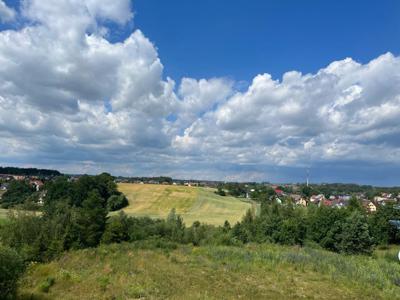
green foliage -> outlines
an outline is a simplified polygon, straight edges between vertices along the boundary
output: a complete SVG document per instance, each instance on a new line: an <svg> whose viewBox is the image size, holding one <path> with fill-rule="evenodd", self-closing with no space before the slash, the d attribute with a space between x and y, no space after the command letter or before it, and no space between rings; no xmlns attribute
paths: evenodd
<svg viewBox="0 0 400 300"><path fill-rule="evenodd" d="M127 198L126 199L125 195L122 194L120 195L113 195L108 198L107 203L107 207L108 211L115 211L121 209L125 207L129 204Z"/></svg>
<svg viewBox="0 0 400 300"><path fill-rule="evenodd" d="M237 243L231 236L229 221L222 227L216 227L211 225L203 224L197 221L190 227L186 227L181 218L173 209L166 220L154 219L146 217L138 218L132 217L128 217L122 212L117 216L113 216L108 221L102 239L102 243L107 244L125 242L123 241L132 242L141 241L145 240L150 241L160 241L174 243L181 243L185 244L189 243L197 246L206 244L221 245L232 245Z"/></svg>
<svg viewBox="0 0 400 300"><path fill-rule="evenodd" d="M14 206L20 204L24 203L27 198L31 196L34 192L35 191L33 187L28 183L24 181L19 181L14 180L10 184L7 191L4 193L1 199L1 206L4 208L9 208Z"/></svg>
<svg viewBox="0 0 400 300"><path fill-rule="evenodd" d="M41 176L39 177L48 176L57 176L61 175L59 171L53 170L43 169L31 168L27 168L7 167L0 167L0 174L22 175L31 176Z"/></svg>
<svg viewBox="0 0 400 300"><path fill-rule="evenodd" d="M55 278L53 277L48 277L39 285L39 289L41 292L48 293L50 289L54 284L55 282Z"/></svg>
<svg viewBox="0 0 400 300"><path fill-rule="evenodd" d="M232 244L231 237L229 233L230 226L228 222L229 230L226 223L224 227L215 227L211 225L203 224L199 222L194 222L193 225L185 230L184 243L189 243L195 246L206 245L221 245L221 244L225 245Z"/></svg>
<svg viewBox="0 0 400 300"><path fill-rule="evenodd" d="M348 207L347 208L352 211L356 210L360 212L365 212L365 210L362 206L361 202L354 196L352 196L349 201L348 203Z"/></svg>
<svg viewBox="0 0 400 300"><path fill-rule="evenodd" d="M400 232L393 226L389 224L389 220L400 220L400 210L394 209L393 205L388 204L384 206L379 206L376 212L369 217L369 227L373 238L375 243L378 244L400 243Z"/></svg>
<svg viewBox="0 0 400 300"><path fill-rule="evenodd" d="M173 183L173 179L171 177L163 176L160 176L156 177L131 177L129 178L129 182L137 182L137 181L145 183L153 183L155 182L160 184L164 183L171 184ZM183 182L184 181L180 182L183 183Z"/></svg>
<svg viewBox="0 0 400 300"><path fill-rule="evenodd" d="M290 204L284 206L275 203L271 204L263 204L260 216L255 218L257 236L256 240L260 242L267 241L284 244L303 244L306 233L304 209L295 207Z"/></svg>
<svg viewBox="0 0 400 300"><path fill-rule="evenodd" d="M368 185L347 184L339 183L334 183L330 184L311 185L311 187L314 191L317 194L321 193L328 197L331 195L344 195L342 194L350 195L358 193L363 193L371 200L375 196L383 192L395 194L396 195L400 193L400 187L375 187Z"/></svg>
<svg viewBox="0 0 400 300"><path fill-rule="evenodd" d="M0 299L10 299L14 298L16 292L17 284L19 278L22 274L24 270L24 266L23 261L16 251L11 248L4 246L0 245Z"/></svg>
<svg viewBox="0 0 400 300"><path fill-rule="evenodd" d="M313 190L310 186L304 185L301 188L301 192L302 196L309 197L313 194Z"/></svg>
<svg viewBox="0 0 400 300"><path fill-rule="evenodd" d="M53 206L57 202L67 202L68 204L72 203L72 198L73 183L68 181L68 177L59 177L52 181L46 184L46 191L47 191L44 203L45 205L44 209L51 211Z"/></svg>
<svg viewBox="0 0 400 300"><path fill-rule="evenodd" d="M333 209L329 207L324 206L318 207L310 206L307 211L307 238L312 241L319 243L324 247L331 250L336 250L332 245L336 242L333 239L334 233L337 227L337 223L342 223L348 215L348 211L345 209Z"/></svg>
<svg viewBox="0 0 400 300"><path fill-rule="evenodd" d="M30 213L20 211L10 216L9 221L0 228L0 242L17 250L24 260L34 260L32 261L40 260L42 247L41 246L42 226L43 222L42 219Z"/></svg>
<svg viewBox="0 0 400 300"><path fill-rule="evenodd" d="M310 240L329 250L351 254L370 254L373 248L374 244L368 222L367 216L359 210L357 206L352 207L348 209L339 209L322 206L323 207L314 207L304 208L292 206L291 204L279 205L275 203L271 204L263 203L260 215L254 217L249 211L245 216L242 221L233 227L232 232L233 237L245 243L252 242L271 242L290 245L302 245Z"/></svg>
<svg viewBox="0 0 400 300"><path fill-rule="evenodd" d="M246 184L244 183L226 183L224 184L219 186L218 188L222 190L227 190L229 195L236 197L245 197L247 189L246 188Z"/></svg>
<svg viewBox="0 0 400 300"><path fill-rule="evenodd" d="M275 190L270 187L264 186L258 186L253 189L253 190L255 190L250 193L251 198L259 202L264 202L269 201L272 197L276 196Z"/></svg>
<svg viewBox="0 0 400 300"><path fill-rule="evenodd" d="M222 196L226 196L226 194L225 190L221 187L219 186L216 192L214 192L218 195Z"/></svg>
<svg viewBox="0 0 400 300"><path fill-rule="evenodd" d="M170 236L171 240L175 242L180 242L183 240L185 227L182 217L179 215L177 215L175 209L172 209L167 218L164 229L164 234Z"/></svg>
<svg viewBox="0 0 400 300"><path fill-rule="evenodd" d="M112 177L108 174L102 174L98 176L83 176L76 182L70 182L64 177L60 177L48 184L44 208L41 217L30 213L19 212L0 228L0 241L7 245L16 248L25 260L44 261L54 258L66 250L73 248L79 248L94 247L98 245L105 230L107 218L107 200L113 193L119 195Z"/></svg>
<svg viewBox="0 0 400 300"><path fill-rule="evenodd" d="M341 252L349 254L356 254L360 253L365 254L371 254L373 249L373 243L372 239L370 235L367 221L366 216L357 211L353 211L353 212L341 225L341 232L337 234L338 243L337 244L337 249Z"/></svg>
<svg viewBox="0 0 400 300"><path fill-rule="evenodd" d="M98 245L100 241L105 228L106 223L107 211L104 205L104 200L100 194L97 190L92 190L88 195L86 199L82 203L82 207L77 209L76 219L73 225L74 229L73 229L75 236L74 242L73 244L74 248L79 248L94 247Z"/></svg>
<svg viewBox="0 0 400 300"><path fill-rule="evenodd" d="M224 223L223 228L223 232L227 233L228 232L231 230L231 226L229 222L229 221L226 220Z"/></svg>
<svg viewBox="0 0 400 300"><path fill-rule="evenodd" d="M113 243L120 243L124 241L128 241L129 239L129 231L130 223L131 223L127 216L122 212L120 212L118 216L114 216L109 219L106 225L105 231L104 232L102 236L102 243L108 244Z"/></svg>
<svg viewBox="0 0 400 300"><path fill-rule="evenodd" d="M104 199L104 205L106 205L106 201L113 195L118 195L122 194L118 190L113 177L107 173L103 173L96 176L83 175L75 182L70 182L67 177L60 177L46 185L47 193L45 199L45 205L50 206L59 201L67 202L72 205L78 207L82 206L83 201L89 197L89 193L96 189L101 198Z"/></svg>
<svg viewBox="0 0 400 300"><path fill-rule="evenodd" d="M256 230L256 226L254 222L254 216L251 210L248 210L243 218L242 222L240 223L236 223L234 227L233 228L233 234L236 238L244 243L250 242L255 240Z"/></svg>

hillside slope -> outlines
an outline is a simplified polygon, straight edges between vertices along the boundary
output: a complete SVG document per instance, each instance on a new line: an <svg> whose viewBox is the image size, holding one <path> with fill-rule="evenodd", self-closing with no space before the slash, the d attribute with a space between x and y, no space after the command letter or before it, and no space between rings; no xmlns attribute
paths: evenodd
<svg viewBox="0 0 400 300"><path fill-rule="evenodd" d="M125 214L137 216L147 216L161 218L165 218L174 207L177 213L181 215L187 225L191 225L196 220L206 223L216 225L222 225L226 219L232 224L240 220L247 210L252 208L256 205L236 198L227 196L223 197L215 194L213 189L196 187L164 185L138 184L119 184L118 189L126 195L129 201L129 206L124 209Z"/></svg>
<svg viewBox="0 0 400 300"><path fill-rule="evenodd" d="M36 264L31 266L21 282L20 291L20 299L188 299L365 299L400 299L400 288L394 284L400 271L398 263L381 258L358 257L340 255L321 250L271 245L263 245L243 247L198 247L182 246L174 250L160 249L145 249L143 243L138 246L134 244L113 245L67 253L58 260L47 264Z"/></svg>

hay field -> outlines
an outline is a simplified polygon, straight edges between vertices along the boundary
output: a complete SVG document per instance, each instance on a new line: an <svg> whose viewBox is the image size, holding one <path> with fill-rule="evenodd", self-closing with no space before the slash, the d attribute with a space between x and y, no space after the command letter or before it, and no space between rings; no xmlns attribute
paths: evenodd
<svg viewBox="0 0 400 300"><path fill-rule="evenodd" d="M129 206L124 209L125 214L136 216L147 216L157 218L165 218L174 207L177 213L181 215L188 226L197 220L201 222L216 225L222 225L226 219L232 224L240 220L247 210L253 208L257 209L256 205L236 198L227 196L223 197L215 194L214 189L197 187L177 186L167 185L133 184L122 183L118 185L118 189L126 195L129 201Z"/></svg>

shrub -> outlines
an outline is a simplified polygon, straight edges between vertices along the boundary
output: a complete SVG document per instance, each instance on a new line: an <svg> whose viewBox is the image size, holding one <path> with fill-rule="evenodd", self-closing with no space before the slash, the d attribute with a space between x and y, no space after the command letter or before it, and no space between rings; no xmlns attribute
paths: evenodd
<svg viewBox="0 0 400 300"><path fill-rule="evenodd" d="M215 194L222 196L226 196L226 192L221 188L219 187L217 191L215 191Z"/></svg>
<svg viewBox="0 0 400 300"><path fill-rule="evenodd" d="M55 283L55 279L53 277L49 277L40 284L39 289L41 292L48 293L50 289L54 284Z"/></svg>
<svg viewBox="0 0 400 300"><path fill-rule="evenodd" d="M127 198L122 194L120 195L113 195L108 198L107 203L107 207L108 211L115 211L121 209L125 207L129 204Z"/></svg>
<svg viewBox="0 0 400 300"><path fill-rule="evenodd" d="M7 223L0 228L0 240L2 244L17 250L24 260L33 260L35 261L40 260L41 254L41 235L43 222L41 218L29 213L21 211L17 211L15 214L11 214Z"/></svg>
<svg viewBox="0 0 400 300"><path fill-rule="evenodd" d="M4 246L0 245L0 299L10 299L14 297L16 292L17 284L18 279L24 270L24 264L22 259L14 249Z"/></svg>
<svg viewBox="0 0 400 300"><path fill-rule="evenodd" d="M369 233L368 224L366 220L366 217L359 212L355 210L345 221L342 225L342 232L338 236L338 243L337 248L340 252L344 252L350 254L356 254L360 253L365 254L371 254L373 249L373 241Z"/></svg>
<svg viewBox="0 0 400 300"><path fill-rule="evenodd" d="M109 219L106 225L106 227L102 237L102 243L108 244L113 243L118 243L129 240L129 221L127 216L121 211L119 215L118 216L114 216Z"/></svg>

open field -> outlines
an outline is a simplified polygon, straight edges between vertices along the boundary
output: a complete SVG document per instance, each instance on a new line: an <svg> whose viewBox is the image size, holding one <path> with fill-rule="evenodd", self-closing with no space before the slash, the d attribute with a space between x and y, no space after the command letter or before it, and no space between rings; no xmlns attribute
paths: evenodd
<svg viewBox="0 0 400 300"><path fill-rule="evenodd" d="M202 299L382 299L400 299L400 264L383 259L360 256L348 256L310 248L289 247L274 245L251 245L244 247L201 247L181 246L174 250L169 249L152 249L151 243L146 246L142 244L117 244L67 253L57 260L47 264L32 264L21 281L20 292L20 299Z"/></svg>
<svg viewBox="0 0 400 300"><path fill-rule="evenodd" d="M136 184L119 184L118 189L126 195L129 201L129 206L124 209L124 212L129 215L140 216L147 216L161 218L165 218L174 207L177 213L181 215L187 225L191 225L196 220L209 224L222 225L226 219L232 224L240 220L247 210L252 208L258 209L256 205L236 198L227 196L223 197L215 194L213 189L207 188L164 185Z"/></svg>
<svg viewBox="0 0 400 300"><path fill-rule="evenodd" d="M209 224L216 225L222 225L226 219L232 224L240 220L248 209L253 209L257 212L260 206L255 203L229 196L223 197L215 194L214 189L197 187L145 184L119 184L118 189L126 195L129 201L129 206L122 210L128 215L135 216L148 216L154 218L163 218L167 217L170 211L175 208L177 213L182 216L186 224L190 226L194 221L198 221ZM0 209L0 221L6 219L9 210L5 209Z"/></svg>

